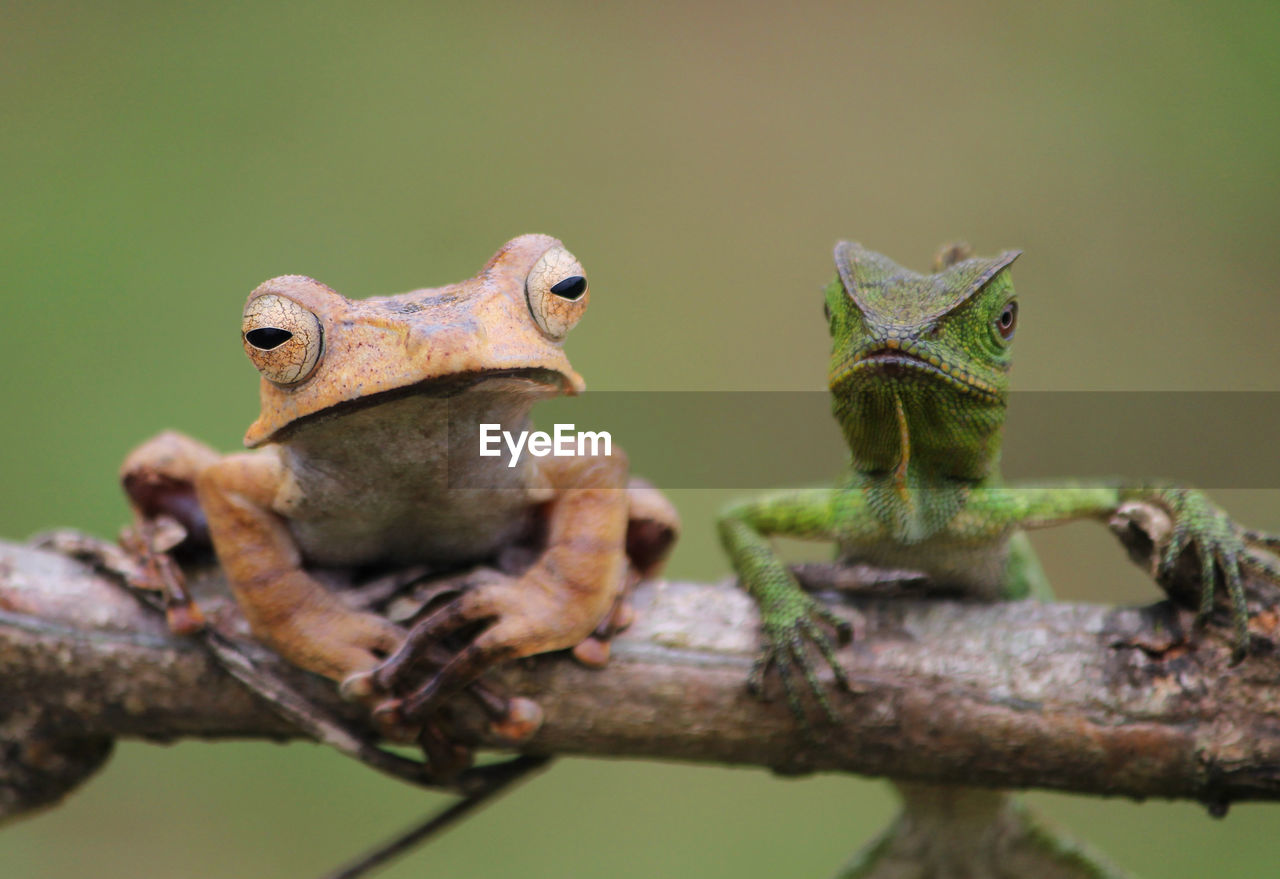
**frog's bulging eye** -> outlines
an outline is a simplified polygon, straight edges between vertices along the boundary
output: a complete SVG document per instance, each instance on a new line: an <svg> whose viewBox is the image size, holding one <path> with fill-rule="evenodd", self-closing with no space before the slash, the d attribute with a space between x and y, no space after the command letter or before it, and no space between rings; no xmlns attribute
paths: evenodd
<svg viewBox="0 0 1280 879"><path fill-rule="evenodd" d="M263 376L271 382L284 385L293 384L303 380L311 374L319 360L323 349L323 332L319 319L311 312L291 299L273 294L265 294L251 300L247 305L243 317L242 330L246 353Z"/></svg>
<svg viewBox="0 0 1280 879"><path fill-rule="evenodd" d="M526 280L526 296L529 309L539 328L553 339L562 339L577 322L585 310L589 297L589 286L582 266L574 256L562 247L553 247L544 253L530 271Z"/></svg>
<svg viewBox="0 0 1280 879"><path fill-rule="evenodd" d="M1017 323L1018 306L1016 300L1009 300L1004 306L995 322L995 327L1002 340L1008 343L1013 337Z"/></svg>

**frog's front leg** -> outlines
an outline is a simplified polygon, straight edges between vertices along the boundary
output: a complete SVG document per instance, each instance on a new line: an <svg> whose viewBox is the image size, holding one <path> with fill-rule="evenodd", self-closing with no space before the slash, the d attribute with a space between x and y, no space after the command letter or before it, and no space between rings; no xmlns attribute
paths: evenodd
<svg viewBox="0 0 1280 879"><path fill-rule="evenodd" d="M201 471L196 480L197 496L208 523L210 536L231 588L255 636L265 642L293 664L341 683L370 670L401 645L405 632L382 617L350 608L303 569L301 554L284 520L271 507L284 473L279 457L271 450L228 456Z"/></svg>
<svg viewBox="0 0 1280 879"><path fill-rule="evenodd" d="M626 544L628 572L624 589L615 602L614 610L605 617L590 636L573 648L573 655L580 662L590 667L603 667L608 661L612 637L629 626L634 616L629 597L632 587L642 580L649 579L659 574L680 531L680 520L675 507L659 490L644 480L632 478L627 485L628 518Z"/></svg>
<svg viewBox="0 0 1280 879"><path fill-rule="evenodd" d="M418 666L417 659L423 649L442 642L459 631L479 627L459 650L401 703L401 714L407 718L429 717L436 707L493 665L513 659L576 646L588 639L615 609L627 582L626 544L628 525L627 461L616 449L613 455L545 459L542 469L553 495L546 508L546 544L537 562L519 576L494 575L461 593L417 624L404 646L374 673L374 683L385 691L401 692Z"/></svg>
<svg viewBox="0 0 1280 879"><path fill-rule="evenodd" d="M833 625L842 641L848 639L851 628L817 600L803 591L789 569L777 558L766 537L780 534L804 539L833 540L846 535L840 531L840 523L871 522L865 510L845 509L844 506L861 504L861 493L817 489L787 493L732 507L722 514L719 521L720 538L744 587L758 604L765 645L748 679L748 687L758 695L762 692L764 673L776 667L792 712L803 724L807 719L792 676L798 671L828 716L833 716L807 652L806 644L814 644L833 671L838 685L847 690L850 683L836 657L834 646L821 624Z"/></svg>

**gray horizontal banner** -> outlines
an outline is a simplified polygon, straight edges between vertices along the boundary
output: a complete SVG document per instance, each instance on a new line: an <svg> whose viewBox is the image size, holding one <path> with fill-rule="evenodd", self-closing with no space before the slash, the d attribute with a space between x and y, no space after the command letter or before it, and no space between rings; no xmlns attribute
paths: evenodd
<svg viewBox="0 0 1280 879"><path fill-rule="evenodd" d="M559 452L579 453L578 432L586 433L581 452L602 451L604 432L611 446L625 449L634 472L662 488L787 488L831 483L847 468L848 456L826 392L624 392L591 392L578 397L552 399L535 405L531 430L547 434L520 436L519 425L476 425L474 410L454 424L450 439L450 486L460 488L494 486L491 468L506 468L515 453L520 464L554 452L559 424ZM1019 392L1010 395L1002 465L1006 479L1028 481L1096 477L1136 484L1165 481L1205 488L1280 488L1280 459L1274 438L1280 434L1280 392ZM480 455L482 440L490 454Z"/></svg>

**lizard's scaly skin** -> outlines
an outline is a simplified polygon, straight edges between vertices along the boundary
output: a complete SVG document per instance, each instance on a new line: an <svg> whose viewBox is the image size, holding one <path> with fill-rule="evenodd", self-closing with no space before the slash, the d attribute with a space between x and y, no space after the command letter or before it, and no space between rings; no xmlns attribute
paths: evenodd
<svg viewBox="0 0 1280 879"><path fill-rule="evenodd" d="M1052 596L1023 530L1081 519L1105 521L1128 501L1154 502L1167 509L1174 523L1173 538L1160 555L1159 572L1167 574L1187 548L1195 548L1202 572L1201 618L1209 617L1219 580L1229 596L1238 659L1249 646L1241 569L1247 565L1280 582L1280 569L1248 548L1266 545L1267 537L1244 531L1200 492L1179 487L1078 481L1046 485L1005 485L998 475L1017 304L1009 269L1019 252L970 259L962 248L947 248L938 273L918 275L852 242L836 246L837 279L824 290L833 345L829 376L833 408L851 453L850 471L837 487L783 493L734 506L722 513L718 531L743 585L760 606L765 646L748 682L759 693L767 670L776 667L793 713L807 725L800 679L830 717L829 701L816 675L810 644L833 669L839 686L848 684L825 626L836 622L830 611L804 591L770 548L769 535L835 542L842 561L925 572L938 586L986 600ZM851 877L1007 875L992 864L951 873L925 867L905 874L887 864L892 844L885 838L848 869ZM1052 846L1045 842L1045 876L1115 876L1072 849L1071 863L1048 872ZM1053 840L1051 835L1001 806L994 809L1030 840ZM911 826L912 811L929 798L917 792L896 828Z"/></svg>

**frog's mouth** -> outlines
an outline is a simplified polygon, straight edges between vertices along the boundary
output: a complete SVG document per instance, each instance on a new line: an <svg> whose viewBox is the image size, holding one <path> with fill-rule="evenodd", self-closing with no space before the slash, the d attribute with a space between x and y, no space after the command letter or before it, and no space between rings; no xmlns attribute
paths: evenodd
<svg viewBox="0 0 1280 879"><path fill-rule="evenodd" d="M1000 399L999 391L989 383L937 356L922 356L895 346L883 345L860 351L832 375L832 387L855 381L863 380L870 376L907 379L922 375L983 399L994 402Z"/></svg>
<svg viewBox="0 0 1280 879"><path fill-rule="evenodd" d="M283 425L253 445L284 440L300 428L410 397L425 397L443 400L460 396L473 390L511 398L518 405L522 400L530 405L538 399L575 394L579 391L570 377L556 370L542 367L513 367L470 371L426 379L403 386L338 402L316 412L303 415ZM492 390L480 386L493 384Z"/></svg>
<svg viewBox="0 0 1280 879"><path fill-rule="evenodd" d="M379 403L386 395L421 395L439 397L452 397L487 383L508 380L515 384L528 384L531 391L561 394L574 394L575 390L569 378L557 370L540 367L517 367L509 368L479 370L426 379L419 382L373 395L369 399Z"/></svg>

